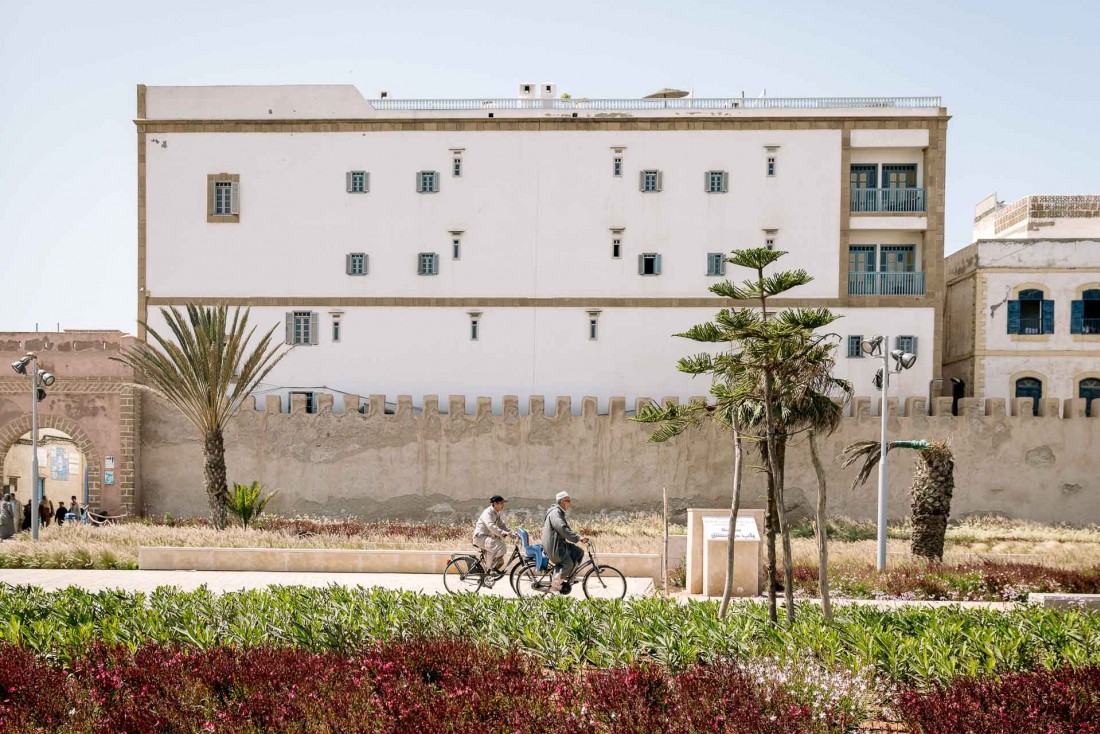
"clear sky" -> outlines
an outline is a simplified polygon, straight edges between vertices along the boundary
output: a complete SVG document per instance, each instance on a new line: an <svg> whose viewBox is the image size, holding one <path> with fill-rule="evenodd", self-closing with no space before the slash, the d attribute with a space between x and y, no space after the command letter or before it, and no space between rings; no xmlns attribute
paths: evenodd
<svg viewBox="0 0 1100 734"><path fill-rule="evenodd" d="M0 0L0 330L63 328L136 328L136 201L135 84L178 85L351 83L369 98L383 88L400 97L512 96L519 81L552 81L576 97L637 97L666 86L692 90L698 95L843 96L942 95L952 117L948 135L947 251L968 244L973 205L994 190L1007 201L1032 193L1100 193L1100 4L1097 0L865 2L726 0L484 2L443 0L294 2L247 0L160 2Z"/></svg>

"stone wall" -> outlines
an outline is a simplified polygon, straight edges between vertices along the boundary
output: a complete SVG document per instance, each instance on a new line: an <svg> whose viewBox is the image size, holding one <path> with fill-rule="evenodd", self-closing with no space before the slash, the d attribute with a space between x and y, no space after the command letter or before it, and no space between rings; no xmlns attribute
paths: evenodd
<svg viewBox="0 0 1100 734"><path fill-rule="evenodd" d="M230 481L259 480L279 494L269 508L280 513L416 518L471 516L496 492L511 499L509 509L538 511L562 488L574 493L576 511L658 510L664 485L678 514L687 506L720 507L728 503L732 458L730 438L714 428L704 428L664 445L648 444L649 426L628 422L626 400L612 399L609 414L599 416L595 398L584 399L576 416L567 397L548 407L542 397L532 397L523 413L515 396L496 406L483 397L472 414L465 412L465 396L450 396L445 413L434 395L424 398L424 411L414 411L411 396L398 396L396 414L385 415L385 396L374 395L366 413L333 413L331 396L321 396L318 414L308 414L298 397L287 414L276 397L258 411L251 398L231 424L225 440ZM959 417L950 416L950 399L939 398L931 417L922 398L909 398L902 408L890 400L889 436L896 439L940 438L950 441L957 461L954 515L993 513L1045 522L1100 522L1100 417L1085 418L1083 401L1067 400L1063 419L1058 400L1045 400L1038 418L1025 406L973 399L962 400ZM196 515L205 513L201 448L193 429L172 409L146 395L141 426L143 505L148 514ZM824 458L831 470L830 505L832 514L871 519L876 511L873 484L851 492L852 470L842 470L835 458L850 441L877 439L879 423L870 398L856 398L839 431L821 441ZM788 497L796 512L806 513L815 502L816 482L804 438L798 437L788 453ZM891 453L889 515L895 518L907 515L913 453ZM758 509L763 503L762 475L750 467L745 505ZM760 462L753 451L749 463Z"/></svg>

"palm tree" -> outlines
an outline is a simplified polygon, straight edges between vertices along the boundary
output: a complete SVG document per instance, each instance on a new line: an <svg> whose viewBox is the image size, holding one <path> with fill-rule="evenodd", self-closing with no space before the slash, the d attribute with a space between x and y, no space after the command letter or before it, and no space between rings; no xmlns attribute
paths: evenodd
<svg viewBox="0 0 1100 734"><path fill-rule="evenodd" d="M175 339L167 339L150 326L142 323L152 341L138 342L114 359L132 368L138 381L134 385L162 398L179 410L199 432L203 439L204 483L211 509L213 525L220 530L226 526L228 497L223 430L245 398L252 393L289 350L273 339L277 326L257 339L254 327L248 328L249 310L234 309L231 321L225 305L208 308L188 304L185 316L174 307L160 311Z"/></svg>
<svg viewBox="0 0 1100 734"><path fill-rule="evenodd" d="M887 444L887 453L896 448L917 449L917 462L913 483L910 490L913 528L911 550L914 555L935 561L942 561L945 536L954 486L954 462L952 453L946 442L918 440L914 441L892 441ZM865 483L880 460L881 450L879 441L860 441L847 446L843 451L847 456L843 466L848 467L862 458L864 462L853 482L853 489Z"/></svg>

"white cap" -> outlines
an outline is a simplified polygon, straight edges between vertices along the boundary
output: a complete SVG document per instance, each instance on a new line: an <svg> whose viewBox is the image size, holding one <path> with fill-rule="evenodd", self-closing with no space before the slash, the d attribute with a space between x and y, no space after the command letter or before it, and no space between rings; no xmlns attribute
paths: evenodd
<svg viewBox="0 0 1100 734"><path fill-rule="evenodd" d="M559 503L566 499L572 499L567 491L562 491L556 494L556 502Z"/></svg>

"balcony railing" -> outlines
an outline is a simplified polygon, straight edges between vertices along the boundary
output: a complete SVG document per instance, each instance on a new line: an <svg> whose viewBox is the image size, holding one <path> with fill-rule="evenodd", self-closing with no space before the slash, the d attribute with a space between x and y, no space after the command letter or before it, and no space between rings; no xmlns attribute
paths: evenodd
<svg viewBox="0 0 1100 734"><path fill-rule="evenodd" d="M1100 335L1100 318L1084 318L1083 321L1082 333L1085 334Z"/></svg>
<svg viewBox="0 0 1100 734"><path fill-rule="evenodd" d="M925 272L894 272L888 273L866 272L849 273L848 284L848 295L861 296L888 296L925 295Z"/></svg>
<svg viewBox="0 0 1100 734"><path fill-rule="evenodd" d="M1040 317L1022 317L1020 320L1020 329L1019 334L1028 335L1039 335L1043 333L1042 328L1042 321Z"/></svg>
<svg viewBox="0 0 1100 734"><path fill-rule="evenodd" d="M942 106L941 97L838 97L816 98L683 98L602 99L534 99L512 98L450 99L379 99L369 101L375 110L431 111L436 110L555 110L567 111L590 110L606 111L627 110L790 109L938 108Z"/></svg>
<svg viewBox="0 0 1100 734"><path fill-rule="evenodd" d="M925 188L852 188L850 199L850 212L889 212L922 213L926 211Z"/></svg>

